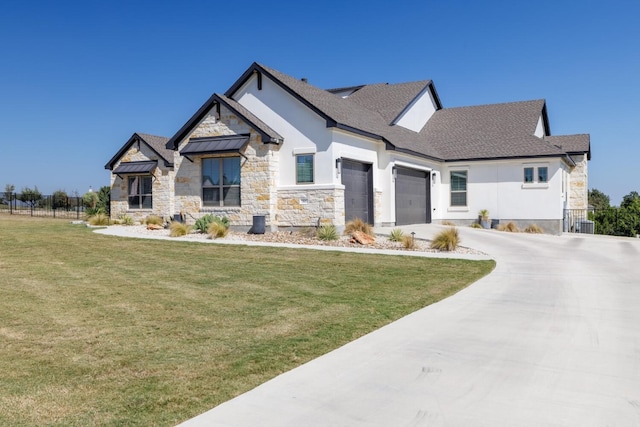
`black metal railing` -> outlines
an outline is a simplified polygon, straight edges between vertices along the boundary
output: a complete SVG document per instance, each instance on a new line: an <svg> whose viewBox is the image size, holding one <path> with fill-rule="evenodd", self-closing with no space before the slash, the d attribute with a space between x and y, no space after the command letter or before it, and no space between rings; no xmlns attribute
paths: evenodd
<svg viewBox="0 0 640 427"><path fill-rule="evenodd" d="M0 193L0 213L7 213L13 215L26 215L33 216L72 219L84 219L85 209L83 202L82 197L78 196L44 195L35 194L7 193Z"/></svg>
<svg viewBox="0 0 640 427"><path fill-rule="evenodd" d="M564 209L563 232L623 236L635 236L636 231L633 223L640 223L640 218L627 211L621 214L621 208L613 207L603 209Z"/></svg>

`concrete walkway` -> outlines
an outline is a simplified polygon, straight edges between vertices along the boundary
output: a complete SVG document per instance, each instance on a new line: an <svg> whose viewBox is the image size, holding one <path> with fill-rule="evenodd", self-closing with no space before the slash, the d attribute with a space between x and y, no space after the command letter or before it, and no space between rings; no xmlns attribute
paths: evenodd
<svg viewBox="0 0 640 427"><path fill-rule="evenodd" d="M186 426L625 426L640 426L640 240L578 235L555 236L515 234L460 228L463 244L493 255L499 264L493 273L450 298L425 308L330 353L282 375L181 425ZM405 227L406 232L415 231L419 237L430 238L441 227L433 225Z"/></svg>

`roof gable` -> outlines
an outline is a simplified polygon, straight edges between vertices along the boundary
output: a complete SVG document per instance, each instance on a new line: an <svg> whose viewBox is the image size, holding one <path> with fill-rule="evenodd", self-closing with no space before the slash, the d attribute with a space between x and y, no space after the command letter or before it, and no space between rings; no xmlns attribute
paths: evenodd
<svg viewBox="0 0 640 427"><path fill-rule="evenodd" d="M105 166L105 169L112 170L115 164L130 148L135 143L144 143L162 160L167 167L173 167L173 152L166 149L165 145L169 138L142 133L134 133L129 139L109 161Z"/></svg>
<svg viewBox="0 0 640 427"><path fill-rule="evenodd" d="M240 104L224 95L214 93L178 131L172 138L167 141L165 145L167 149L173 150L177 150L179 144L200 122L214 107L223 105L237 115L257 132L261 135L263 143L281 143L283 140L282 136L277 133L252 113Z"/></svg>

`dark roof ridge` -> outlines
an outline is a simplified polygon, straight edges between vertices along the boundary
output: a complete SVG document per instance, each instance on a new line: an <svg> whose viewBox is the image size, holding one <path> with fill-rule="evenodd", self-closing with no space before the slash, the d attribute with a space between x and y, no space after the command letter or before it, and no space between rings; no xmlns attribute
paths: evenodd
<svg viewBox="0 0 640 427"><path fill-rule="evenodd" d="M173 163L172 159L166 151L166 147L164 145L170 138L138 132L134 132L130 138L127 141L109 161L105 166L105 169L113 170L113 166L129 148L132 145L137 141L140 140L150 147L152 151L159 156L167 167L173 167Z"/></svg>

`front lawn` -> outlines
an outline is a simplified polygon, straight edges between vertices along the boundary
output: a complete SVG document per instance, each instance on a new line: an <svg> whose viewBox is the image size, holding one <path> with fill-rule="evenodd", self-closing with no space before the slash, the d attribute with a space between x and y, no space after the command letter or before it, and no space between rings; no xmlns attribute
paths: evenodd
<svg viewBox="0 0 640 427"><path fill-rule="evenodd" d="M467 261L391 256L119 238L94 234L90 229L61 220L17 217L1 214L0 225L0 425L149 425L171 426L207 410L278 375L422 307L451 295L493 270L493 261Z"/></svg>

